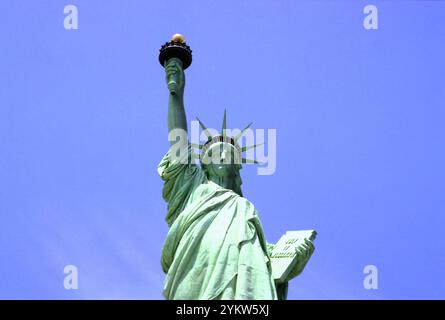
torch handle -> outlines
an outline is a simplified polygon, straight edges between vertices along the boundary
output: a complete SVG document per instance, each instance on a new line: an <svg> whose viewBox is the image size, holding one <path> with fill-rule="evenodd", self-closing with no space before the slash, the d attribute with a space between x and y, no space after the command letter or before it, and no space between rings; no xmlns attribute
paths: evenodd
<svg viewBox="0 0 445 320"><path fill-rule="evenodd" d="M171 95L176 95L178 88L177 82L178 84L177 74L175 73L176 74L171 74L168 83L168 88Z"/></svg>
<svg viewBox="0 0 445 320"><path fill-rule="evenodd" d="M180 82L179 77L180 76L178 72L182 72L179 70L174 73L171 73L168 75L167 84L170 94L174 96L175 95L178 93L179 87L178 87ZM174 57L165 62L165 68L168 65L170 60L175 59L182 69L182 61L179 59Z"/></svg>

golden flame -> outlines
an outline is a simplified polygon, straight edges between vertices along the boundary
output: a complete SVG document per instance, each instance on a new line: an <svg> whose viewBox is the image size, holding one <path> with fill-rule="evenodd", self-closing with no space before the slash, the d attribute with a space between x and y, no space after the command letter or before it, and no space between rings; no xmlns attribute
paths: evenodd
<svg viewBox="0 0 445 320"><path fill-rule="evenodd" d="M171 41L176 42L185 43L186 41L185 42L185 37L183 35L179 34L176 34L172 36Z"/></svg>

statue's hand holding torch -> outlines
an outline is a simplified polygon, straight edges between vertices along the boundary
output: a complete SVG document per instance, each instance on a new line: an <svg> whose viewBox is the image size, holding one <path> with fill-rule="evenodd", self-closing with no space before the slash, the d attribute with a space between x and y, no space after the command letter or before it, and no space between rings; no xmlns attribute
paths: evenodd
<svg viewBox="0 0 445 320"><path fill-rule="evenodd" d="M171 95L175 95L178 93L183 93L185 82L184 70L190 66L192 61L192 51L188 45L187 45L183 36L179 34L175 34L170 41L164 44L160 49L159 60L160 64L165 68L167 85Z"/></svg>
<svg viewBox="0 0 445 320"><path fill-rule="evenodd" d="M165 62L166 81L169 91L171 95L175 95L178 93L183 93L184 88L185 84L185 77L182 66L182 61L177 58L172 58Z"/></svg>

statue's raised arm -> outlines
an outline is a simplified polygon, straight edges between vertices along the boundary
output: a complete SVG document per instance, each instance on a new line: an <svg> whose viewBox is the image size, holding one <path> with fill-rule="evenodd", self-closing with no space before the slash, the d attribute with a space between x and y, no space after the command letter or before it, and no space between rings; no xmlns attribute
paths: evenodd
<svg viewBox="0 0 445 320"><path fill-rule="evenodd" d="M161 160L158 166L158 172L164 184L162 195L164 199L168 204L168 211L166 217L166 221L171 226L178 216L184 209L191 194L205 179L203 172L194 162L193 151L187 137L187 125L186 116L184 108L184 94L185 78L184 71L191 63L191 50L185 43L184 38L180 35L174 35L172 39L160 48L159 60L165 71L167 87L169 92L168 121L170 148ZM178 144L178 136L180 140Z"/></svg>
<svg viewBox="0 0 445 320"><path fill-rule="evenodd" d="M168 121L168 128L169 132L175 129L181 129L187 132L187 125L186 116L184 108L184 96L185 76L183 68L183 64L181 60L174 57L165 62L166 81L169 92ZM175 143L174 141L170 141L171 144Z"/></svg>
<svg viewBox="0 0 445 320"><path fill-rule="evenodd" d="M183 36L179 34L175 34L170 41L166 43L160 48L159 61L165 69L167 86L169 91L168 127L169 133L172 133L173 130L184 130L185 134L187 133L187 125L186 116L184 108L184 93L185 79L184 70L190 66L192 61L192 52L189 46L187 45ZM172 146L175 142L174 140L169 142Z"/></svg>

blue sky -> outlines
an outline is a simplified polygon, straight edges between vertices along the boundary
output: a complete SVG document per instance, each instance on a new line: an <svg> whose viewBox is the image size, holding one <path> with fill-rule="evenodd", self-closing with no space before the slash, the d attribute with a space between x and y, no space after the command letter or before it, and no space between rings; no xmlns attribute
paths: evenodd
<svg viewBox="0 0 445 320"><path fill-rule="evenodd" d="M185 34L194 54L193 64L186 72L186 111L190 121L197 115L209 126L219 127L224 108L228 108L228 127L241 127L254 120L253 128L277 129L277 171L271 176L258 176L254 166L243 166L243 194L257 206L268 240L275 243L286 230L317 229L316 250L304 273L290 284L289 299L445 299L444 143L445 1L212 1L37 1L1 1L0 6L1 69L0 94L0 299L160 299L164 277L160 265L161 250L168 228L164 220L166 207L161 197L162 184L156 172L157 164L167 149L167 92L163 71L157 60L159 47L177 32ZM375 4L379 11L379 30L363 29L363 7L368 4ZM79 30L65 30L63 7L69 3L78 6ZM79 290L65 290L63 267L72 263L79 271ZM378 290L365 290L363 268L371 264L378 267Z"/></svg>

